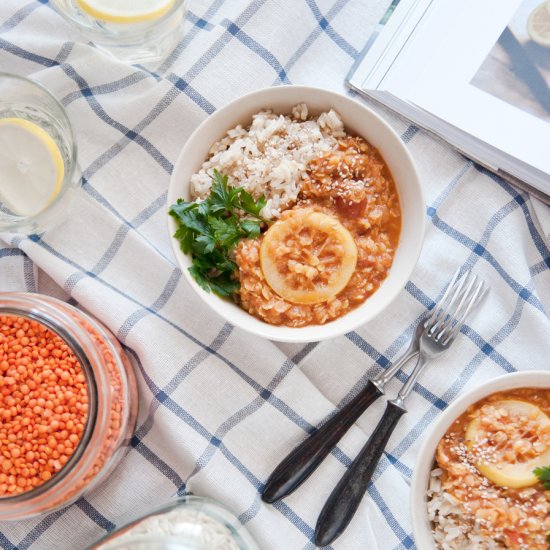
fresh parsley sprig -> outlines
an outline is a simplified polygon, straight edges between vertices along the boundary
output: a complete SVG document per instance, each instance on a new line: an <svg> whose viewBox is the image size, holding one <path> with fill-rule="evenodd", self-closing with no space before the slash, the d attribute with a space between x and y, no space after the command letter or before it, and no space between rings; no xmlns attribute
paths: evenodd
<svg viewBox="0 0 550 550"><path fill-rule="evenodd" d="M222 296L232 296L239 288L239 281L234 277L237 267L231 252L241 238L254 238L260 235L262 224L267 222L260 216L260 212L267 202L263 195L257 200L243 188L228 186L228 177L214 170L210 195L203 202L189 202L179 199L176 204L172 205L169 212L177 221L178 228L174 236L180 243L182 251L193 256L193 261L189 271L201 287L208 291L212 291Z"/></svg>
<svg viewBox="0 0 550 550"><path fill-rule="evenodd" d="M550 490L550 466L539 467L534 469L533 473L538 477L539 481L541 481L543 485L546 490Z"/></svg>

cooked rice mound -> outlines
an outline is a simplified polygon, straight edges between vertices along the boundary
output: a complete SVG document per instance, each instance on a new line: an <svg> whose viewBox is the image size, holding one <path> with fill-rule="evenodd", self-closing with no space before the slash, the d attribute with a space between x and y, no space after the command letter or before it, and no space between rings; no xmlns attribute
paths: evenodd
<svg viewBox="0 0 550 550"><path fill-rule="evenodd" d="M208 157L198 172L191 177L191 189L195 198L203 199L207 197L211 187L213 171L217 170L258 198L263 194L269 199L261 214L265 219L278 218L282 211L290 207L297 201L301 180L309 161L337 148L339 139L345 136L343 123L339 115L333 110L321 113L318 117L308 119L308 108L304 103L293 107L291 116L276 114L269 110L260 112L253 116L252 125L247 129L239 125L228 131L225 137L215 143L209 151Z"/></svg>

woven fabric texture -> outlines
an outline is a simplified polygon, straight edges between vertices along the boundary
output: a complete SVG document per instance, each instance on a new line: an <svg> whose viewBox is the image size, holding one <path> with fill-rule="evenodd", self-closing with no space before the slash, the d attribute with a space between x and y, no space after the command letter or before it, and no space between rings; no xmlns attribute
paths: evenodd
<svg viewBox="0 0 550 550"><path fill-rule="evenodd" d="M109 478L74 505L47 517L0 525L0 546L6 550L84 548L127 519L189 492L219 499L240 517L263 550L313 550L313 530L324 501L371 432L385 406L383 398L371 407L301 490L272 507L261 502L260 489L275 465L315 426L358 393L369 377L387 368L405 348L419 318L434 303L457 266L474 269L492 288L483 308L464 327L451 352L434 362L414 387L406 414L392 436L366 496L349 528L332 546L335 550L414 549L409 514L409 484L420 442L432 423L453 398L485 380L518 370L545 369L550 366L550 209L513 188L417 128L375 106L401 136L418 165L426 197L427 232L418 265L402 293L381 316L356 331L330 341L305 345L277 344L252 337L230 325L203 304L187 284L174 259L167 230L167 190L173 166L186 139L209 114L244 93L271 85L306 84L346 93L343 79L388 5L388 0L192 0L185 24L185 38L165 61L152 68L129 66L111 59L87 43L45 0L1 0L0 5L0 69L34 78L49 88L65 106L76 133L84 184L69 217L58 227L40 236L0 235L0 291L42 292L67 300L103 321L127 349L135 366L140 392L140 415L129 453ZM386 388L392 398L406 377L401 372Z"/></svg>

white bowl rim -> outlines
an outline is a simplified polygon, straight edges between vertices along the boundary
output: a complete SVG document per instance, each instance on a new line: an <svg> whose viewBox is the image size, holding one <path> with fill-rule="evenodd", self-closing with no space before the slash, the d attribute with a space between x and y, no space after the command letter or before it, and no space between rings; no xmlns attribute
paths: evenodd
<svg viewBox="0 0 550 550"><path fill-rule="evenodd" d="M410 497L411 521L414 541L418 550L435 550L436 546L429 525L426 494L429 475L432 469L437 445L453 421L459 417L469 406L492 394L503 391L520 388L550 388L550 371L534 370L509 373L488 380L473 388L454 400L450 404L433 423L423 441L418 452L414 466L410 489Z"/></svg>
<svg viewBox="0 0 550 550"><path fill-rule="evenodd" d="M181 262L185 256L179 247L179 243L172 237L177 225L171 216L167 216L168 233L176 260L188 283L204 302L233 325L255 335L274 341L293 343L301 343L326 340L349 332L371 320L387 307L404 288L416 265L422 249L426 225L424 193L414 159L396 131L379 115L367 106L344 94L324 88L298 85L283 85L259 89L239 97L228 103L206 118L192 133L185 143L174 166L168 189L167 200L168 208L182 196L178 176L193 145L196 138L232 110L257 100L265 95L276 96L291 93L301 94L305 99L310 94L315 94L353 105L382 126L385 131L395 139L395 145L410 169L410 175L407 184L412 186L423 209L422 215L418 217L417 233L419 236L413 246L409 247L408 254L411 259L409 269L405 272L394 272L392 278L392 290L386 290L386 301L375 310L369 310L361 317L352 314L361 310L370 301L368 300L350 312L326 324L301 327L292 327L271 325L247 313L245 323L238 315L232 316L220 313L216 307L224 299L212 293L205 292L196 282ZM228 126L220 126L220 139L224 133L238 122ZM289 108L299 102L289 100ZM270 104L268 98L264 103ZM307 104L307 98L302 101Z"/></svg>

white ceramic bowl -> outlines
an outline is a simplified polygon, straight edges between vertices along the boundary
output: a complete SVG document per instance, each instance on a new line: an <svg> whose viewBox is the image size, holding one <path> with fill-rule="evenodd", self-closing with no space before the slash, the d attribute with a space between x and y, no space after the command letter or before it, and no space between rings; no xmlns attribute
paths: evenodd
<svg viewBox="0 0 550 550"><path fill-rule="evenodd" d="M450 426L469 406L494 393L519 388L533 387L542 388L550 388L550 371L530 371L508 374L489 380L455 400L436 420L424 440L417 457L412 478L410 503L413 534L417 549L422 550L432 550L436 549L427 512L427 499L426 495L429 481L430 473L434 466L436 450L439 442Z"/></svg>
<svg viewBox="0 0 550 550"><path fill-rule="evenodd" d="M223 299L212 293L205 292L193 279L188 271L191 264L191 257L182 253L176 240L171 238L175 257L190 285L210 307L232 324L258 336L278 341L295 342L319 341L346 333L371 320L385 308L404 287L414 268L421 250L425 227L425 204L419 178L412 158L400 138L386 122L362 104L348 97L327 90L298 86L282 86L259 90L244 96L224 106L204 121L189 138L179 156L171 178L168 195L168 205L174 204L178 198L190 199L189 183L191 175L197 171L206 158L211 145L223 137L226 131L240 123L246 127L251 123L253 114L266 109L271 109L278 113L289 114L293 106L299 103L307 103L310 113L316 114L332 108L339 112L348 132L362 136L378 149L391 171L398 191L402 212L402 228L400 240L390 272L380 287L364 304L340 318L326 324L295 328L271 325L252 316L229 300ZM169 217L168 226L171 237L176 230L176 221Z"/></svg>

